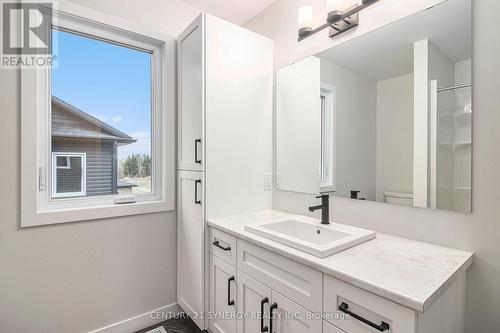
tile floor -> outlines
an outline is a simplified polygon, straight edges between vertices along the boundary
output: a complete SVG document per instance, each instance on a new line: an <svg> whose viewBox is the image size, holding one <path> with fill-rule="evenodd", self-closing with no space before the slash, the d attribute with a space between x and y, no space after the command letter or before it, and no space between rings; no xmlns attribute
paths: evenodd
<svg viewBox="0 0 500 333"><path fill-rule="evenodd" d="M201 333L202 331L195 325L193 321L188 318L173 318L158 324L142 330L135 332L138 333L143 333L158 327L162 326L166 329L167 333Z"/></svg>

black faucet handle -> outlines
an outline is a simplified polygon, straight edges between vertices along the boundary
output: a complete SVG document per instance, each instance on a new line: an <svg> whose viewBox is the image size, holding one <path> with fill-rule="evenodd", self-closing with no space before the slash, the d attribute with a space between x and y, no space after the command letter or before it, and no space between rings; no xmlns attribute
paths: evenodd
<svg viewBox="0 0 500 333"><path fill-rule="evenodd" d="M329 194L321 194L323 195L316 196L316 198L320 198L329 197Z"/></svg>

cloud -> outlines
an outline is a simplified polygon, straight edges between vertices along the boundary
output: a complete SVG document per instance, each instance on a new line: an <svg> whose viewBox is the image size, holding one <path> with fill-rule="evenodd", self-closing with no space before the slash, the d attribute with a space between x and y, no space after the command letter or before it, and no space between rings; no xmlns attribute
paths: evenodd
<svg viewBox="0 0 500 333"><path fill-rule="evenodd" d="M112 123L116 125L117 124L121 123L121 122L123 118L123 116L121 115L116 115L118 116L114 116L112 119Z"/></svg>
<svg viewBox="0 0 500 333"><path fill-rule="evenodd" d="M132 154L146 154L151 155L151 133L146 131L140 131L129 134L132 138L138 140L134 143L122 146L118 148L118 160L124 159L128 156Z"/></svg>

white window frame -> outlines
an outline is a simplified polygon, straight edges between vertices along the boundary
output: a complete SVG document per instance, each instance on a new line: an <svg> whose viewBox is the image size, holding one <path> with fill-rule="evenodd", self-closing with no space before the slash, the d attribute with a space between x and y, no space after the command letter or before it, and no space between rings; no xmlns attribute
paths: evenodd
<svg viewBox="0 0 500 333"><path fill-rule="evenodd" d="M65 1L58 1L58 10L54 12L53 25L69 31L79 32L93 37L147 51L152 53L152 108L152 192L145 194L134 194L71 198L52 198L51 169L52 164L51 143L51 98L50 69L21 68L21 138L21 227L25 227L114 217L174 210L175 204L175 115L174 83L175 78L174 49L175 43L173 38L146 29L140 25Z"/></svg>
<svg viewBox="0 0 500 333"><path fill-rule="evenodd" d="M321 91L320 95L325 101L325 115L320 115L322 123L321 126L320 163L320 192L323 193L336 191L336 111L336 95L337 97L336 87L329 85L325 83L321 83ZM323 149L323 144L326 144L328 153L326 157L328 163L324 164ZM327 177L323 180L323 170L327 168ZM323 127L327 135L323 137ZM326 120L326 125L322 122ZM324 142L324 138L326 138L326 143Z"/></svg>
<svg viewBox="0 0 500 333"><path fill-rule="evenodd" d="M57 156L55 160L53 160L53 165L56 165L56 169L71 169L71 166L70 157L68 154L58 153L52 153L54 154L58 155ZM57 157L65 157L66 163L66 165L65 166L61 166L57 165Z"/></svg>
<svg viewBox="0 0 500 333"><path fill-rule="evenodd" d="M52 167L52 182L51 186L52 192L52 198L64 198L84 196L86 195L86 153L80 153L58 152L52 152L52 165L56 167ZM59 169L66 170L71 169L71 165L70 160L71 157L81 157L81 170L82 174L81 179L81 192L69 192L57 193L57 174ZM57 166L57 157L66 157L67 165L63 167L64 166Z"/></svg>

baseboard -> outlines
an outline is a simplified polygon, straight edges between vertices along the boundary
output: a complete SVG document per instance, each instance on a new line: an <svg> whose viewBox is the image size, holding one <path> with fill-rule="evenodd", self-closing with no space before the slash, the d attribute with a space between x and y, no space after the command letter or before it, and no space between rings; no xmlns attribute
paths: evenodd
<svg viewBox="0 0 500 333"><path fill-rule="evenodd" d="M161 322L166 320L172 317L176 314L183 311L177 303L173 303L162 307L121 321L95 330L88 332L89 333L131 333L143 329Z"/></svg>

